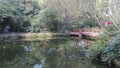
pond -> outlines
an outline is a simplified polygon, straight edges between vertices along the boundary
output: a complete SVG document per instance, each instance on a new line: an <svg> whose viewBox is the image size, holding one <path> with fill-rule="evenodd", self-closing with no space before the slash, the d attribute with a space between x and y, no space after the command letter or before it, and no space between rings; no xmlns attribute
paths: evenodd
<svg viewBox="0 0 120 68"><path fill-rule="evenodd" d="M88 44L83 41L84 40L72 39L67 38L63 39L55 39L40 41L30 41L18 42L14 42L0 43L0 68L108 68L107 66L103 65L96 64L91 61L91 60L86 57L84 57L84 52L83 48ZM82 47L81 45L82 43Z"/></svg>

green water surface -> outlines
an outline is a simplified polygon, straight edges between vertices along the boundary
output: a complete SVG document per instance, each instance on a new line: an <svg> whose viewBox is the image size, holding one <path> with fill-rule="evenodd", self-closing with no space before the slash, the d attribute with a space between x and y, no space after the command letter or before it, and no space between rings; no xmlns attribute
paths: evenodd
<svg viewBox="0 0 120 68"><path fill-rule="evenodd" d="M82 42L78 40L68 39L69 38L65 39L55 39L40 41L34 41L18 42L14 42L0 43L0 68L109 68L104 65L101 65L93 63L91 60L83 56L82 55L80 51L81 51L81 47L79 46L79 42Z"/></svg>

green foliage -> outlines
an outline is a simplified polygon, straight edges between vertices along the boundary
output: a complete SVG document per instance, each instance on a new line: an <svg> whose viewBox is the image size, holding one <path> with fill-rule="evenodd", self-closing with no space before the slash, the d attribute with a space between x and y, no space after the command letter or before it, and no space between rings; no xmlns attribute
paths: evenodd
<svg viewBox="0 0 120 68"><path fill-rule="evenodd" d="M11 32L29 32L30 30L30 28L32 21L37 14L38 14L39 8L38 6L36 9L37 3L33 1L30 1L28 0L28 2L24 3L23 2L18 0L14 1L13 0L9 1L5 0L6 1L2 1L1 0L0 5L2 5L0 8L1 10L0 15L1 19L0 17L1 21L1 24L0 25L4 27L1 29L1 33L2 31L5 27L6 25L10 25L11 29ZM11 17L13 21L9 23L6 23L9 21L11 20L6 21L2 18L8 18L6 17Z"/></svg>
<svg viewBox="0 0 120 68"><path fill-rule="evenodd" d="M76 6L76 10L75 9L74 13L70 14L71 9L66 11L65 9L64 11L65 6L63 6L63 4L57 4L57 6L62 8L63 9L58 10L56 10L60 8L55 7L55 3L54 5L52 5L49 3L47 3L51 5L47 6L45 2L44 5L43 7L42 3L45 1L40 0L38 2L41 1L38 4L37 1L28 0L25 0L25 2L20 0L21 1L17 0L5 0L0 2L0 23L1 29L0 27L0 32L3 32L6 25L10 25L11 29L9 30L12 32L39 32L44 31L48 30L46 31L63 32L65 30L69 30L76 29L80 27L82 28L87 27L94 27L98 26L98 25L94 19L95 18L90 17L90 18L88 17L86 21L81 25L82 24L77 22L79 22L79 14L75 13L77 12L75 11L79 12ZM7 18L5 17L11 17L13 21L8 24L7 22L10 20L8 20L6 23L3 18ZM86 12L82 15L84 19L85 18L87 17ZM62 5L62 7L60 6ZM85 17L84 15L85 13Z"/></svg>
<svg viewBox="0 0 120 68"><path fill-rule="evenodd" d="M108 62L112 60L116 59L115 58L120 56L120 52L119 54L120 51L119 47L120 49L120 36L116 36L116 38L111 41L102 51L104 56L103 57L103 61L104 60ZM107 60L104 59L105 58L107 58ZM114 58L114 59L113 59L113 58Z"/></svg>
<svg viewBox="0 0 120 68"><path fill-rule="evenodd" d="M93 56L97 56L95 55L101 52L99 51L103 51L102 50L106 45L107 44L110 37L108 35L104 34L105 35L102 35L100 39L96 41L93 45L88 48L88 52L90 53L90 56L95 57Z"/></svg>
<svg viewBox="0 0 120 68"><path fill-rule="evenodd" d="M58 30L57 26L58 28L59 22L56 11L54 11L50 9L46 8L47 9L44 9L40 11L39 12L37 15L36 14L32 20L31 27L31 32L36 32L47 31L45 30L50 31L57 31Z"/></svg>
<svg viewBox="0 0 120 68"><path fill-rule="evenodd" d="M80 25L80 28L89 28L96 27L100 27L96 20L94 20L96 19L92 17L88 17L86 21L82 22L84 23Z"/></svg>
<svg viewBox="0 0 120 68"><path fill-rule="evenodd" d="M10 25L11 29L9 30L12 32L38 32L47 30L52 31L57 31L58 29L59 23L56 11L54 11L54 9L47 8L41 9L40 10L41 6L39 7L37 2L36 1L32 1L28 0L28 2L24 3L21 1L17 1L19 0L13 1L14 0L9 1L5 0L6 1L1 1L0 4L1 4L0 9L1 9L0 12L0 20L1 18L0 22L1 20L0 26L2 26L2 28L0 30L1 30L0 32L4 32L3 31L6 25ZM11 20L6 21L5 22L3 18L8 18L9 16L12 20L12 22L8 23L7 22Z"/></svg>
<svg viewBox="0 0 120 68"><path fill-rule="evenodd" d="M120 36L119 35L114 38L112 38L107 35L108 36L103 36L103 38L99 39L101 40L96 41L94 45L88 48L88 53L89 51L90 56L92 56L92 58L100 62L103 62L110 65L111 66L113 65L111 64L116 64L120 62L119 58L120 60L119 56L120 58Z"/></svg>

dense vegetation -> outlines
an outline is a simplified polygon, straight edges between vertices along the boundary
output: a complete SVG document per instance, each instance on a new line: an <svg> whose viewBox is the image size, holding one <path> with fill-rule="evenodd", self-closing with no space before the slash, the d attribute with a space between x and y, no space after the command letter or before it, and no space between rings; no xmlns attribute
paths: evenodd
<svg viewBox="0 0 120 68"><path fill-rule="evenodd" d="M0 31L1 33L6 32L34 32L49 31L60 32L64 32L66 30L71 30L76 29L81 27L82 28L87 26L84 26L88 24L87 28L88 27L96 27L96 25L98 25L94 18L91 14L93 13L87 11L91 10L90 9L86 11L85 10L80 10L80 8L89 8L89 6L85 7L81 6L84 5L86 5L90 2L86 3L86 1L84 1L82 3L78 3L77 0L76 0L74 4L74 1L71 1L67 6L67 1L64 1L60 2L59 0L48 2L50 1L44 1L40 0L36 1L28 0L5 0L0 2L1 7L0 8ZM74 6L72 5L75 5L74 11L72 11ZM95 5L91 6L90 7L90 8L94 6ZM65 5L62 4L65 3ZM93 23L92 25L90 24ZM83 23L85 24L82 24Z"/></svg>
<svg viewBox="0 0 120 68"><path fill-rule="evenodd" d="M102 0L89 0L91 1L85 0L63 0L65 1L57 0L50 0L52 1L46 0L4 0L5 1L0 0L0 33L9 32L44 32L48 31L53 32L62 32L80 29L81 28L91 28L95 27L100 28L104 30L104 32L100 39L96 41L94 45L89 48L90 56L94 57L95 60L112 65L113 64L118 64L119 59L120 55L120 48L119 50L120 44L120 36L119 38L120 32L120 12L119 5L120 1L118 0L108 0L110 1ZM105 21L109 21L113 23L108 26L109 27L105 27L105 26L100 24L100 20ZM99 16L96 19L95 15Z"/></svg>

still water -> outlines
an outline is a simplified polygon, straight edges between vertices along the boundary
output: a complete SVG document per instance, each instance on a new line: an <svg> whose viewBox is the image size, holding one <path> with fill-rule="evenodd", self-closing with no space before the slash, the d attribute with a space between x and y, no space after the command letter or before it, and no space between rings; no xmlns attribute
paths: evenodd
<svg viewBox="0 0 120 68"><path fill-rule="evenodd" d="M68 39L68 38L66 39L55 39L40 41L34 41L14 42L4 43L0 43L0 68L109 68L104 65L101 65L93 63L93 62L82 54L85 51L80 47L86 47L87 43L82 40L72 39Z"/></svg>

